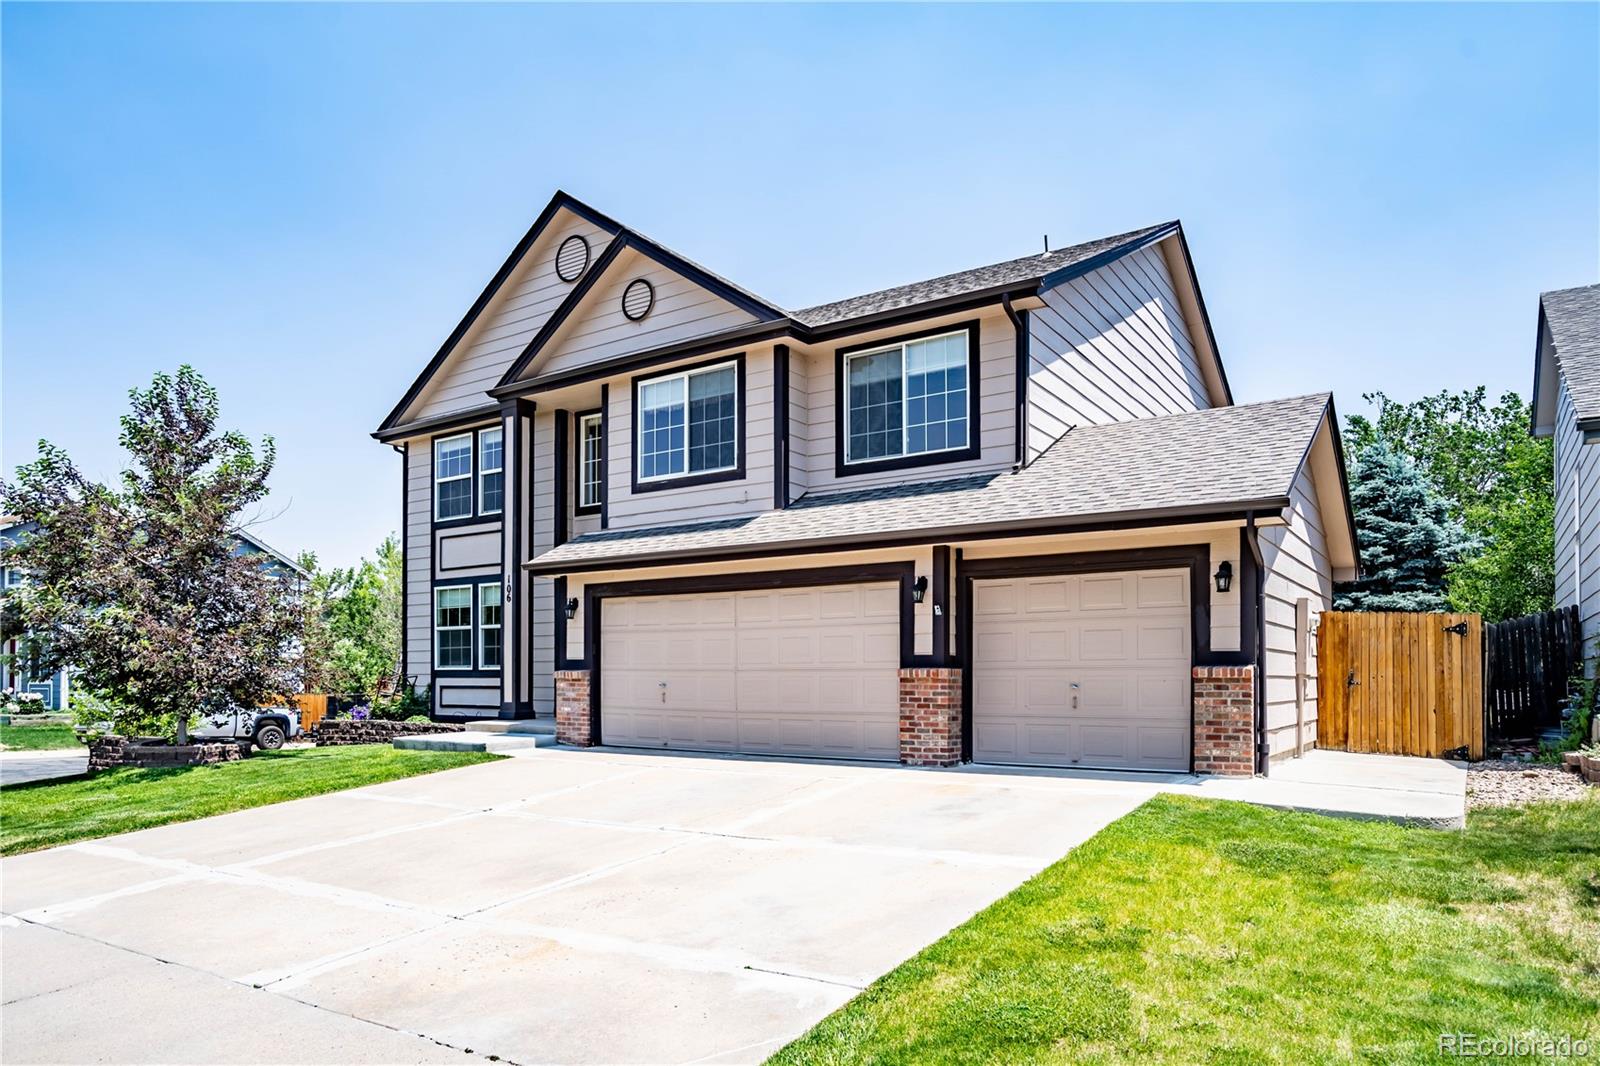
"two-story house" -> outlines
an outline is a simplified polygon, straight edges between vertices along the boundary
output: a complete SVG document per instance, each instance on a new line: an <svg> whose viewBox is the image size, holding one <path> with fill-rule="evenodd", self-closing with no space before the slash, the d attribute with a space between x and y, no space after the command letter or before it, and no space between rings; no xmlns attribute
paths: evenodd
<svg viewBox="0 0 1600 1066"><path fill-rule="evenodd" d="M1358 564L1331 396L1234 406L1181 226L1174 222L797 311L780 308L571 197L557 193L374 436L403 454L407 672L431 685L437 717L552 715L566 743L952 764L958 761L1249 773L1315 744L1314 620Z"/></svg>
<svg viewBox="0 0 1600 1066"><path fill-rule="evenodd" d="M1536 436L1554 437L1555 493L1555 605L1578 606L1586 656L1600 656L1600 284L1548 292L1539 297L1531 428Z"/></svg>

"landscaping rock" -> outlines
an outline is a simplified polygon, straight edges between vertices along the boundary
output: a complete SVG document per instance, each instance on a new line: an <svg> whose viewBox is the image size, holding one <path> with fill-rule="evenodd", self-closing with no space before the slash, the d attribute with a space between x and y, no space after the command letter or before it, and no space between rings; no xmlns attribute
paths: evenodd
<svg viewBox="0 0 1600 1066"><path fill-rule="evenodd" d="M334 746L358 744L391 744L396 737L438 733L462 732L465 727L459 723L441 723L437 722L417 723L377 719L360 720L348 719L324 720L319 722L311 734L316 746Z"/></svg>
<svg viewBox="0 0 1600 1066"><path fill-rule="evenodd" d="M1471 763L1468 768L1466 791L1468 808L1513 806L1548 800L1569 800L1581 798L1589 791L1583 781L1555 766L1537 765L1511 760Z"/></svg>
<svg viewBox="0 0 1600 1066"><path fill-rule="evenodd" d="M160 739L107 736L94 740L90 745L88 768L91 772L122 767L156 768L161 767L208 765L243 759L249 755L248 745L233 741L221 741L184 745L172 745Z"/></svg>

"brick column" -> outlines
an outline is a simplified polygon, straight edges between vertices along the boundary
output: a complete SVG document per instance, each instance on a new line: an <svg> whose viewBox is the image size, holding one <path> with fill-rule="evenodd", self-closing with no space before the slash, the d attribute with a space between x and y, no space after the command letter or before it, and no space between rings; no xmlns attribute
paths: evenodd
<svg viewBox="0 0 1600 1066"><path fill-rule="evenodd" d="M586 670L559 670L554 672L556 735L560 743L581 747L591 746L590 673Z"/></svg>
<svg viewBox="0 0 1600 1066"><path fill-rule="evenodd" d="M1251 777L1254 773L1254 727L1255 723L1254 666L1196 667L1192 672L1194 713L1193 738L1194 769L1198 773Z"/></svg>
<svg viewBox="0 0 1600 1066"><path fill-rule="evenodd" d="M916 668L899 670L899 742L901 763L917 766L952 766L961 760L962 675L960 668Z"/></svg>

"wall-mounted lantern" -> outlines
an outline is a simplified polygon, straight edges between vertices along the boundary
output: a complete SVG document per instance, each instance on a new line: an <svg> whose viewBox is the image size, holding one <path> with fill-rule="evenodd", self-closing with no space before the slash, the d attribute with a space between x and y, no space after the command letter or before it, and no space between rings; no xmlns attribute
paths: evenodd
<svg viewBox="0 0 1600 1066"><path fill-rule="evenodd" d="M1233 567L1231 561L1225 560L1219 565L1214 577L1216 592L1223 593L1229 592L1233 576Z"/></svg>
<svg viewBox="0 0 1600 1066"><path fill-rule="evenodd" d="M912 588L912 595L913 603L917 604L921 604L924 600L929 584L927 576L918 576L914 582Z"/></svg>
<svg viewBox="0 0 1600 1066"><path fill-rule="evenodd" d="M567 600L564 609L565 617L569 620L574 619L577 613L579 604L578 599L574 597Z"/></svg>

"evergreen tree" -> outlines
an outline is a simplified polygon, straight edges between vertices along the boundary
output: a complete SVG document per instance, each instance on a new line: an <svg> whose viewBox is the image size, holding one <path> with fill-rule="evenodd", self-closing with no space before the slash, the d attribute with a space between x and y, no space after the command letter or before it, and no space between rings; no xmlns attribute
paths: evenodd
<svg viewBox="0 0 1600 1066"><path fill-rule="evenodd" d="M1338 586L1335 609L1359 611L1445 611L1448 571L1473 545L1426 474L1408 457L1395 451L1384 441L1376 440L1363 447L1352 464L1351 498L1364 572L1362 579Z"/></svg>

